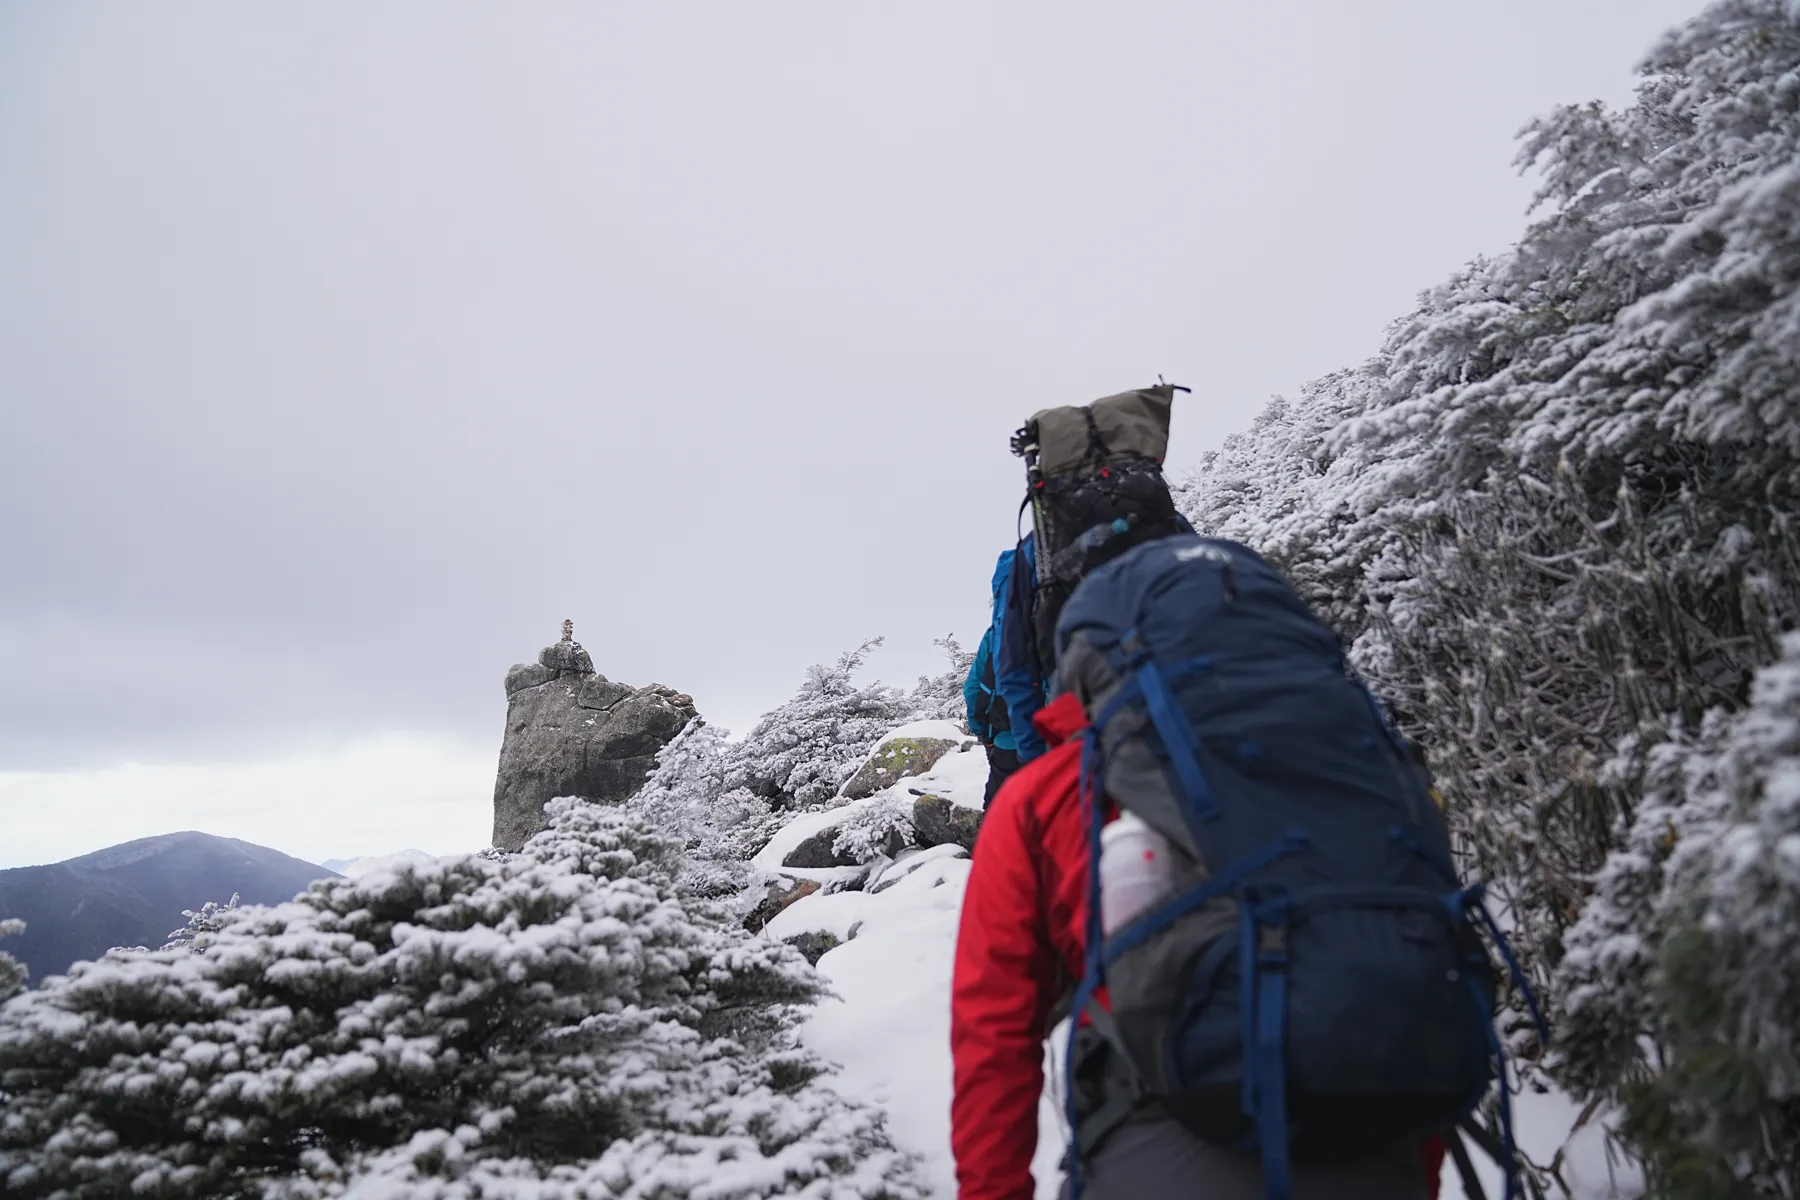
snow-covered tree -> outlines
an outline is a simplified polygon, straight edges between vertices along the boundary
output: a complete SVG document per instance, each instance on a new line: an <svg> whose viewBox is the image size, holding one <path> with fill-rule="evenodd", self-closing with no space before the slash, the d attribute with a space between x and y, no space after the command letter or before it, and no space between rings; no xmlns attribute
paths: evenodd
<svg viewBox="0 0 1800 1200"><path fill-rule="evenodd" d="M764 716L734 751L726 782L729 788L744 787L779 809L802 810L829 802L884 733L912 716L908 698L897 689L877 681L860 684L855 679L870 652L883 643L875 637L841 655L833 665L814 664L794 697Z"/></svg>
<svg viewBox="0 0 1800 1200"><path fill-rule="evenodd" d="M1646 756L1639 804L1626 843L1609 857L1595 896L1570 934L1560 976L1568 1025L1563 1043L1568 1076L1593 1091L1626 1100L1625 1134L1644 1155L1659 1194L1674 1197L1789 1196L1800 1165L1800 637L1787 635L1784 658L1758 675L1749 707L1734 715L1710 713L1698 732L1660 743Z"/></svg>
<svg viewBox="0 0 1800 1200"><path fill-rule="evenodd" d="M27 978L27 969L10 954L0 951L0 1002L3 1002L23 989ZM17 935L25 930L25 922L18 918L0 920L0 938Z"/></svg>
<svg viewBox="0 0 1800 1200"><path fill-rule="evenodd" d="M755 903L754 885L766 882L748 862L794 814L839 804L838 792L887 731L914 719L938 719L951 710L960 716L962 679L971 658L951 637L938 641L950 659L949 670L937 677L924 677L910 694L879 682L859 683L854 678L880 639L871 639L829 665L813 665L795 696L763 717L743 742L732 743L726 731L696 721L658 755L656 770L628 805L652 823L682 839L686 852L682 886L696 895Z"/></svg>
<svg viewBox="0 0 1800 1200"><path fill-rule="evenodd" d="M240 897L238 893L233 893L228 902L206 901L200 910L183 910L183 916L187 918L187 923L181 928L171 932L162 949L186 948L198 951L201 947L197 939L200 935L215 932L222 928L228 914L239 908Z"/></svg>
<svg viewBox="0 0 1800 1200"><path fill-rule="evenodd" d="M1225 446L1179 497L1196 527L1257 545L1283 566L1350 644L1352 660L1431 756L1467 863L1500 899L1531 978L1561 1006L1575 1001L1554 986L1572 937L1611 974L1583 985L1641 1005L1635 1026L1570 1013L1566 1081L1586 1095L1620 1095L1619 1071L1664 1090L1693 1085L1694 1055L1684 1077L1638 1055L1638 1031L1680 1029L1701 992L1683 988L1661 926L1662 856L1715 818L1720 792L1694 764L1725 753L1719 742L1800 612L1800 169L1800 7L1787 0L1721 0L1665 38L1645 61L1636 103L1616 112L1596 104L1565 107L1527 128L1520 158L1541 172L1540 216L1512 251L1474 263L1422 297L1370 363L1316 383ZM1661 1144L1717 1150L1694 1126L1698 1113L1743 1135L1793 1120L1778 1082L1688 1110L1635 1106L1631 1129L1667 1187L1677 1177L1643 1120L1662 1110ZM1777 1003L1776 977L1725 955L1705 959L1720 988ZM1756 1162L1790 1157L1784 1174L1738 1177L1739 1194L1800 1195L1790 1144L1773 1139ZM1737 1055L1760 1051L1741 1024L1705 1026ZM1725 857L1699 856L1691 871L1724 872ZM1518 1029L1514 1048L1541 1061L1541 1047ZM1615 901L1592 909L1595 883Z"/></svg>
<svg viewBox="0 0 1800 1200"><path fill-rule="evenodd" d="M912 692L907 695L908 720L951 720L961 723L965 715L962 687L974 658L974 652L965 650L953 635L947 635L932 642L945 654L947 662L945 670L936 676L920 676Z"/></svg>
<svg viewBox="0 0 1800 1200"><path fill-rule="evenodd" d="M892 846L911 844L915 835L914 810L909 797L893 790L876 796L856 810L837 826L832 848L836 853L849 855L859 862L868 862L880 855L893 853Z"/></svg>
<svg viewBox="0 0 1800 1200"><path fill-rule="evenodd" d="M0 1006L0 1087L9 1097L0 1130L0 1189L10 1196L473 1197L918 1197L912 1164L889 1143L879 1114L825 1090L822 1064L794 1044L793 1025L822 985L791 947L746 939L712 906L679 897L673 885L679 845L620 809L561 799L549 805L550 826L503 862L473 856L318 882L290 904L219 911L187 950L119 951Z"/></svg>
<svg viewBox="0 0 1800 1200"><path fill-rule="evenodd" d="M731 784L732 775L740 770L737 758L743 747L730 742L727 731L696 720L658 754L656 770L626 806L657 828L679 839L684 849L679 882L684 891L700 897L722 899L743 893L760 878L749 862L789 817L747 787Z"/></svg>

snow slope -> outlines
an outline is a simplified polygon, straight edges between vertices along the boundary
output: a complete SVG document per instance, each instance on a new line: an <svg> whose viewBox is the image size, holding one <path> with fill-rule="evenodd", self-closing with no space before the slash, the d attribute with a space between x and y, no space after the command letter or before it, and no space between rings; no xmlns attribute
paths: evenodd
<svg viewBox="0 0 1800 1200"><path fill-rule="evenodd" d="M958 918L971 863L958 847L943 846L908 852L872 875L863 891L816 893L794 904L769 923L768 934L782 939L813 930L832 933L843 943L818 960L838 997L821 1005L803 1029L803 1040L816 1051L843 1065L836 1087L881 1105L888 1113L895 1143L925 1159L926 1176L942 1200L952 1200L957 1192L948 1138L951 1074L949 1047L949 991ZM1577 1135L1564 1155L1561 1173L1577 1200L1637 1196L1635 1174L1612 1181L1598 1121ZM1566 1096L1529 1095L1518 1102L1517 1120L1521 1145L1535 1162L1550 1162L1579 1113ZM986 772L985 756L974 750L951 754L927 775L901 781L888 791L910 796L910 787L946 796L959 805L979 809ZM1039 1200L1055 1198L1062 1178L1056 1166L1066 1136L1054 1098L1056 1074L1051 1070L1041 1105L1039 1144L1034 1169ZM781 834L761 862L768 867L806 836L845 816L842 809L801 818ZM1475 1155L1488 1197L1501 1195L1498 1171ZM1464 1194L1453 1167L1445 1167L1443 1200L1462 1200ZM842 872L788 870L785 875L823 879ZM887 792L856 804L880 804Z"/></svg>
<svg viewBox="0 0 1800 1200"><path fill-rule="evenodd" d="M810 930L829 931L844 942L818 961L839 999L822 1003L802 1032L808 1046L843 1065L837 1087L884 1106L896 1144L924 1158L927 1178L944 1200L955 1197L954 1169L949 1150L951 1075L949 1048L949 990L957 925L970 863L959 847L942 846L909 852L871 878L863 891L815 894L795 903L768 925L768 933L782 939ZM977 749L950 754L932 771L889 788L909 797L911 787L946 797L957 805L980 809L987 770L985 756ZM1055 1168L1062 1136L1053 1106L1046 1102L1041 1111L1038 1164L1039 1198L1053 1198L1061 1179ZM788 848L843 814L842 809L803 818L777 840ZM788 870L788 874L812 877L823 873ZM858 804L880 803L886 792Z"/></svg>

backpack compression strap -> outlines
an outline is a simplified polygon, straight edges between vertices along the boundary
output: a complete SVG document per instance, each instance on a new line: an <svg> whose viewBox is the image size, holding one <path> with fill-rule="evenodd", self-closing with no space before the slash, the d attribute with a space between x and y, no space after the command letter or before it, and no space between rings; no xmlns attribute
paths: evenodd
<svg viewBox="0 0 1800 1200"><path fill-rule="evenodd" d="M1083 740L1078 795L1089 826L1089 885L1084 976L1073 998L1065 1061L1065 1098L1071 1138L1068 1152L1069 1200L1081 1200L1083 1157L1133 1112L1143 1096L1140 1084L1093 1114L1100 1127L1084 1137L1078 1111L1075 1073L1079 1015L1086 1012L1095 1029L1131 1061L1110 1013L1103 1013L1094 996L1104 982L1106 965L1208 902L1230 892L1239 892L1243 918L1244 1110L1253 1119L1261 1147L1268 1200L1287 1200L1291 1197L1284 1047L1286 1026L1288 899L1281 891L1253 897L1247 886L1251 877L1277 859L1305 848L1310 838L1298 829L1243 857L1223 871L1132 922L1103 947L1100 922L1101 896L1103 729L1125 705L1141 699L1175 769L1193 828L1217 813L1216 801L1200 767L1191 729L1168 689L1166 678L1133 629L1120 644L1128 680L1088 728ZM1168 674L1175 677L1209 668L1213 660L1204 656L1175 665Z"/></svg>

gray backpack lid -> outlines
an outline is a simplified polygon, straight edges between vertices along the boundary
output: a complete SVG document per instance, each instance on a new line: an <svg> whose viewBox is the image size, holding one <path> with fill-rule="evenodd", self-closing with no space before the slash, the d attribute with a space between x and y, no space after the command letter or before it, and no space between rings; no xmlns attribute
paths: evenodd
<svg viewBox="0 0 1800 1200"><path fill-rule="evenodd" d="M1132 457L1160 462L1166 457L1173 396L1178 386L1165 384L1104 397L1086 406L1064 406L1040 410L1030 419L1037 432L1038 467L1046 477ZM1094 446L1091 437L1097 437L1100 445Z"/></svg>

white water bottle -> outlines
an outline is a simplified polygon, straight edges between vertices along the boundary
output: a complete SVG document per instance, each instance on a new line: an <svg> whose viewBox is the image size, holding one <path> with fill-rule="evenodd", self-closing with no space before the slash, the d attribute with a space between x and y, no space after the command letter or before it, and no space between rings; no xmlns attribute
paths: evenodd
<svg viewBox="0 0 1800 1200"><path fill-rule="evenodd" d="M1173 866L1171 848L1165 838L1135 815L1124 811L1118 818L1102 828L1100 866L1102 931L1108 937L1169 894L1173 884Z"/></svg>

